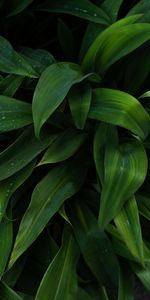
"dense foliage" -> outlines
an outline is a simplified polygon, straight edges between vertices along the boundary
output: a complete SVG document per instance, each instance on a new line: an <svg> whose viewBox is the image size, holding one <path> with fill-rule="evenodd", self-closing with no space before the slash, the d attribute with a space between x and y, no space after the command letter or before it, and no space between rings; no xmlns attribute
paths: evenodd
<svg viewBox="0 0 150 300"><path fill-rule="evenodd" d="M1 148L0 162L0 300L117 300L134 300L134 285L137 277L150 294L150 181L149 164L150 134L150 94L149 87L150 73L150 0L137 1L109 0L43 0L2 0L0 4L0 141Z"/></svg>

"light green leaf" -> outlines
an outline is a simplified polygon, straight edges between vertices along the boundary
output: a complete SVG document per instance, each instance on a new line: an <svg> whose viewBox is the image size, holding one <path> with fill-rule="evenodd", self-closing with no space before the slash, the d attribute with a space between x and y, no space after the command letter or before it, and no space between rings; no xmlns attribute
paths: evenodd
<svg viewBox="0 0 150 300"><path fill-rule="evenodd" d="M134 296L133 281L133 275L129 265L127 263L127 266L123 265L120 270L119 279L119 287L118 296L118 300L134 300Z"/></svg>
<svg viewBox="0 0 150 300"><path fill-rule="evenodd" d="M83 75L79 66L79 65L71 63L56 63L47 68L42 74L40 78L34 93L33 102L33 116L36 136L39 136L40 130L42 126L47 120L63 101L71 87L71 86L87 77Z"/></svg>
<svg viewBox="0 0 150 300"><path fill-rule="evenodd" d="M8 260L12 246L13 242L13 233L12 220L10 218L12 217L10 212L9 210L8 218L7 217L3 218L3 219L0 224L0 280L5 270Z"/></svg>
<svg viewBox="0 0 150 300"><path fill-rule="evenodd" d="M71 210L71 217L70 219L73 226L73 230L81 251L85 261L88 266L99 282L107 287L111 287L113 288L117 286L118 276L118 263L114 253L110 242L105 233L99 230L97 220L89 209L80 201L76 202L70 204ZM114 272L115 269L115 274Z"/></svg>
<svg viewBox="0 0 150 300"><path fill-rule="evenodd" d="M147 171L147 158L145 150L141 143L135 140L129 140L126 142L119 145L117 135L116 129L112 127L110 129L107 133L107 141L105 151L104 163L105 169L104 178L104 182L102 190L100 205L99 223L100 227L105 228L108 223L116 216L124 204L138 189L141 186L145 179Z"/></svg>
<svg viewBox="0 0 150 300"><path fill-rule="evenodd" d="M110 26L97 36L93 43L91 45L84 57L83 61L82 62L82 68L83 72L87 72L95 69L95 67L96 59L99 53L99 51L102 51L105 44L106 43L108 42L112 34L122 28L125 29L128 24L132 24L136 22L140 17L142 15L134 15L136 16L132 16L124 18L116 22ZM115 53L118 54L118 53L119 52Z"/></svg>
<svg viewBox="0 0 150 300"><path fill-rule="evenodd" d="M101 7L106 13L110 18L113 21L111 22L115 22L117 18L120 7L123 1L124 0L106 0L102 3Z"/></svg>
<svg viewBox="0 0 150 300"><path fill-rule="evenodd" d="M24 299L20 296L14 291L3 282L1 280L0 285L0 300L22 300Z"/></svg>
<svg viewBox="0 0 150 300"><path fill-rule="evenodd" d="M7 76L2 80L0 82L0 94L10 97L13 97L14 95L21 85L24 79L24 77L22 76L11 74Z"/></svg>
<svg viewBox="0 0 150 300"><path fill-rule="evenodd" d="M70 109L72 114L73 119L75 124L78 129L82 129L84 128L87 117L90 107L91 102L92 92L91 88L89 84L84 84L86 85L82 85L80 88L72 87L68 95Z"/></svg>
<svg viewBox="0 0 150 300"><path fill-rule="evenodd" d="M42 134L41 140L36 139L35 135L34 134L32 126L31 128L28 128L17 138L18 139L2 152L0 154L0 180L3 180L11 176L16 173L24 167L29 163L40 153L46 148L47 148L50 143L53 142L54 138L55 138L55 134L51 134L51 132L46 132Z"/></svg>
<svg viewBox="0 0 150 300"><path fill-rule="evenodd" d="M95 65L96 71L97 69L100 74L102 74L107 71L109 67L121 58L128 54L137 48L150 39L150 24L146 24L142 23L140 24L134 24L125 26L117 29L110 34L104 41L102 46L100 47L96 58Z"/></svg>
<svg viewBox="0 0 150 300"><path fill-rule="evenodd" d="M69 231L71 230L65 230L62 246L47 270L43 278L36 295L35 300L63 300L61 299L70 300L75 300L77 293L77 281L76 266L78 258L78 249L75 241L73 235Z"/></svg>
<svg viewBox="0 0 150 300"><path fill-rule="evenodd" d="M27 103L21 101L5 96L0 95L0 132L5 132L20 128L30 124L33 122L32 117L32 112L31 105Z"/></svg>
<svg viewBox="0 0 150 300"><path fill-rule="evenodd" d="M143 263L144 258L142 237L141 228L139 217L138 209L136 201L134 197L132 197L126 202L124 206L119 213L115 218L114 221L123 239L129 250L136 259L141 263Z"/></svg>
<svg viewBox="0 0 150 300"><path fill-rule="evenodd" d="M134 272L139 279L142 283L149 293L150 293L150 263L144 265L146 266L143 267L138 264L134 263L131 264L131 265Z"/></svg>
<svg viewBox="0 0 150 300"><path fill-rule="evenodd" d="M150 131L150 118L148 114L137 99L130 95L121 91L117 90L101 88L93 90L93 96L89 112L89 118L90 118L106 122L123 127L129 130L137 135L142 139L146 138Z"/></svg>
<svg viewBox="0 0 150 300"><path fill-rule="evenodd" d="M4 180L0 181L0 221L1 221L3 216L4 216L9 200L12 195L17 189L20 185L22 185L25 180L30 176L33 170L35 163L36 162L32 162L20 171L8 178Z"/></svg>
<svg viewBox="0 0 150 300"><path fill-rule="evenodd" d="M38 6L38 9L43 11L61 13L70 14L87 20L91 21L95 23L104 24L110 24L110 20L109 18L104 11L90 1L86 0L75 0L77 1L71 0L56 0L52 2L46 1Z"/></svg>
<svg viewBox="0 0 150 300"><path fill-rule="evenodd" d="M84 142L87 136L85 133L81 133L73 129L66 129L65 131L57 135L56 139L53 142L49 147L42 158L38 165L40 165L50 163L55 163L63 161L74 155L77 152Z"/></svg>
<svg viewBox="0 0 150 300"><path fill-rule="evenodd" d="M29 77L34 78L38 77L38 75L29 63L15 51L11 45L6 39L1 36L0 37L0 71L13 74L25 76Z"/></svg>
<svg viewBox="0 0 150 300"><path fill-rule="evenodd" d="M38 183L33 192L31 201L29 206L25 213L20 225L19 231L16 240L14 248L10 260L9 267L13 265L18 258L30 245L37 237L41 232L48 222L52 217L59 209L66 199L71 197L79 190L83 183L85 178L86 172L86 168L85 163L82 163L76 159L61 165L60 164L49 172L42 180Z"/></svg>
<svg viewBox="0 0 150 300"><path fill-rule="evenodd" d="M138 98L146 98L150 97L150 91L148 91L144 93Z"/></svg>

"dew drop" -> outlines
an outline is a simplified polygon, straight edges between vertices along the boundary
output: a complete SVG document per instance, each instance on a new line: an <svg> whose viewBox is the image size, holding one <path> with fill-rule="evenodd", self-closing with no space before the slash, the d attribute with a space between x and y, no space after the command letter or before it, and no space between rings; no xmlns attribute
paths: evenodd
<svg viewBox="0 0 150 300"><path fill-rule="evenodd" d="M3 121L6 117L4 116L2 116Z"/></svg>
<svg viewBox="0 0 150 300"><path fill-rule="evenodd" d="M97 15L98 14L94 13L94 17L97 17Z"/></svg>

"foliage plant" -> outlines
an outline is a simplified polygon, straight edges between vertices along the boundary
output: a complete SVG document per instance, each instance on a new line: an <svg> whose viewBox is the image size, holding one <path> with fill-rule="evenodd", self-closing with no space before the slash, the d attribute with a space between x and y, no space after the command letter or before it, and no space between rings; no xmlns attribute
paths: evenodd
<svg viewBox="0 0 150 300"><path fill-rule="evenodd" d="M113 0L51 0L38 1L30 0L1 0L0 6L0 146L0 287L0 300L134 300L134 284L138 279L150 294L150 185L149 160L150 138L150 93L149 89L150 71L150 0L133 1Z"/></svg>

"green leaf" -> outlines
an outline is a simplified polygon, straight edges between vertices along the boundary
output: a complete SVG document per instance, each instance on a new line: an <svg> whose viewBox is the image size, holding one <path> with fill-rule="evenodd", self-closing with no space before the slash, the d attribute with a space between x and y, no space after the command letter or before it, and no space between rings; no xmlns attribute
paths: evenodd
<svg viewBox="0 0 150 300"><path fill-rule="evenodd" d="M0 37L0 71L7 73L9 73L34 78L38 77L38 75L29 63L24 59L15 51L11 45L6 39L1 36Z"/></svg>
<svg viewBox="0 0 150 300"><path fill-rule="evenodd" d="M20 128L30 124L33 122L32 118L32 114L31 105L27 103L5 96L0 95L0 132L5 132Z"/></svg>
<svg viewBox="0 0 150 300"><path fill-rule="evenodd" d="M110 18L113 21L111 22L115 22L117 18L120 7L123 1L124 0L114 0L116 1L110 0L106 0L102 3L101 7L106 13Z"/></svg>
<svg viewBox="0 0 150 300"><path fill-rule="evenodd" d="M144 286L148 291L150 294L150 263L144 265L146 266L143 267L138 264L134 263L131 264L131 265L134 272L139 279L142 283Z"/></svg>
<svg viewBox="0 0 150 300"><path fill-rule="evenodd" d="M49 147L42 158L38 165L40 165L50 163L55 163L63 161L74 155L77 152L84 142L87 136L85 133L81 133L73 129L66 129L64 132L60 133Z"/></svg>
<svg viewBox="0 0 150 300"><path fill-rule="evenodd" d="M138 1L136 5L135 4L129 12L128 11L128 16L133 15L140 13L142 14L140 19L140 23L141 22L149 23L150 21L150 4L149 0L141 0L139 1Z"/></svg>
<svg viewBox="0 0 150 300"><path fill-rule="evenodd" d="M50 53L44 49L34 49L26 47L21 47L20 51L20 55L30 63L30 64L38 74L41 74L46 68L56 62L55 61L55 60L51 53Z"/></svg>
<svg viewBox="0 0 150 300"><path fill-rule="evenodd" d="M85 204L76 201L75 203L71 203L71 217L70 219L73 226L73 230L81 251L81 252L86 263L100 283L108 287L112 286L113 288L117 286L118 274L118 263L114 253L110 242L105 233L99 230L97 221L92 213ZM114 272L115 269L115 274Z"/></svg>
<svg viewBox="0 0 150 300"><path fill-rule="evenodd" d="M84 299L89 300L95 300L95 299L91 297L88 293L88 291L87 293L84 289L80 288L78 289L77 298L79 300L86 300Z"/></svg>
<svg viewBox="0 0 150 300"><path fill-rule="evenodd" d="M51 134L50 132L46 133L46 132L42 135L40 142L34 135L33 128L31 127L32 128L28 128L17 138L18 139L2 152L0 154L0 180L3 180L11 176L16 173L24 167L29 163L40 153L54 140L55 136L55 134Z"/></svg>
<svg viewBox="0 0 150 300"><path fill-rule="evenodd" d="M122 28L125 29L128 24L132 24L136 22L140 17L142 15L137 15L133 16L130 16L122 19L116 22L110 26L97 36L93 43L91 45L84 57L83 61L82 62L82 68L83 72L87 72L95 69L95 67L96 59L99 53L99 51L102 51L105 45L109 40L111 36L112 35L117 31ZM116 52L116 56L118 53L119 52Z"/></svg>
<svg viewBox="0 0 150 300"><path fill-rule="evenodd" d="M95 23L104 24L109 24L110 22L109 18L104 11L90 1L86 0L75 0L77 1L71 0L56 0L52 2L46 1L38 6L36 7L40 10L48 12L62 13L69 14L91 21Z"/></svg>
<svg viewBox="0 0 150 300"><path fill-rule="evenodd" d="M14 95L21 85L24 79L24 77L22 76L11 74L7 76L2 80L0 82L0 94L10 97L13 97Z"/></svg>
<svg viewBox="0 0 150 300"><path fill-rule="evenodd" d="M68 95L70 109L72 114L73 119L75 124L78 129L82 129L84 128L87 117L90 107L91 102L92 92L91 88L89 84L84 84L86 85L82 85L80 88L72 87Z"/></svg>
<svg viewBox="0 0 150 300"><path fill-rule="evenodd" d="M83 183L85 178L86 172L86 168L85 163L82 163L76 159L74 161L70 161L64 164L58 166L53 169L38 183L33 192L31 201L29 206L25 213L20 225L19 231L16 240L14 248L10 260L9 267L13 265L18 258L33 242L41 232L48 222L52 217L59 209L66 199L71 197L79 190Z"/></svg>
<svg viewBox="0 0 150 300"><path fill-rule="evenodd" d="M133 281L133 275L130 266L129 267L128 263L126 267L125 264L124 264L120 270L119 279L119 287L118 296L118 300L134 300L134 296Z"/></svg>
<svg viewBox="0 0 150 300"><path fill-rule="evenodd" d="M93 90L93 96L90 108L88 117L94 119L102 121L123 127L129 130L137 135L142 139L146 138L150 131L150 118L148 114L137 99L130 95L121 91L117 90L101 88Z"/></svg>
<svg viewBox="0 0 150 300"><path fill-rule="evenodd" d="M36 136L39 136L40 130L42 126L47 120L63 101L72 85L83 80L88 76L83 76L80 68L77 64L69 63L58 63L52 65L45 70L42 74L40 78L34 93L33 102L33 116Z"/></svg>
<svg viewBox="0 0 150 300"><path fill-rule="evenodd" d="M7 217L3 218L3 219L0 224L0 280L5 270L8 260L11 250L13 242L13 235L12 220L10 220L11 216L10 212L9 210L8 219Z"/></svg>
<svg viewBox="0 0 150 300"><path fill-rule="evenodd" d="M0 202L0 221L1 221L3 216L4 216L9 200L14 192L16 191L18 187L22 185L25 180L30 176L34 168L35 164L35 162L32 162L20 171L8 178L4 180L0 181L0 195L1 193Z"/></svg>
<svg viewBox="0 0 150 300"><path fill-rule="evenodd" d="M21 297L14 291L3 282L1 280L0 285L0 300L23 300L23 298Z"/></svg>
<svg viewBox="0 0 150 300"><path fill-rule="evenodd" d="M109 125L102 122L99 122L96 128L94 139L93 150L94 159L96 170L98 174L101 184L105 183L104 182L104 160L105 146L107 139L107 131L109 131Z"/></svg>
<svg viewBox="0 0 150 300"><path fill-rule="evenodd" d="M77 281L76 266L78 258L78 249L75 241L73 236L70 232L70 230L65 230L62 246L47 270L43 278L36 295L35 300L63 300L61 299L70 300L75 300L77 293Z"/></svg>
<svg viewBox="0 0 150 300"><path fill-rule="evenodd" d="M143 263L144 258L142 237L141 228L139 217L138 209L136 201L134 197L132 197L126 202L124 206L119 213L115 218L114 221L125 243L132 254L139 262Z"/></svg>
<svg viewBox="0 0 150 300"><path fill-rule="evenodd" d="M141 143L135 140L130 140L119 145L118 140L116 129L112 127L110 129L107 133L107 142L105 148L104 167L105 165L104 182L101 195L100 208L99 220L99 224L101 228L105 228L108 223L116 216L124 204L138 189L141 186L145 179L147 171L147 158L145 150Z"/></svg>
<svg viewBox="0 0 150 300"><path fill-rule="evenodd" d="M145 24L140 23L142 24L137 24L127 25L123 27L119 28L115 30L103 41L103 46L99 47L99 51L98 51L95 63L96 70L102 74L107 71L109 67L121 58L128 54L137 48L150 39L150 24Z"/></svg>

